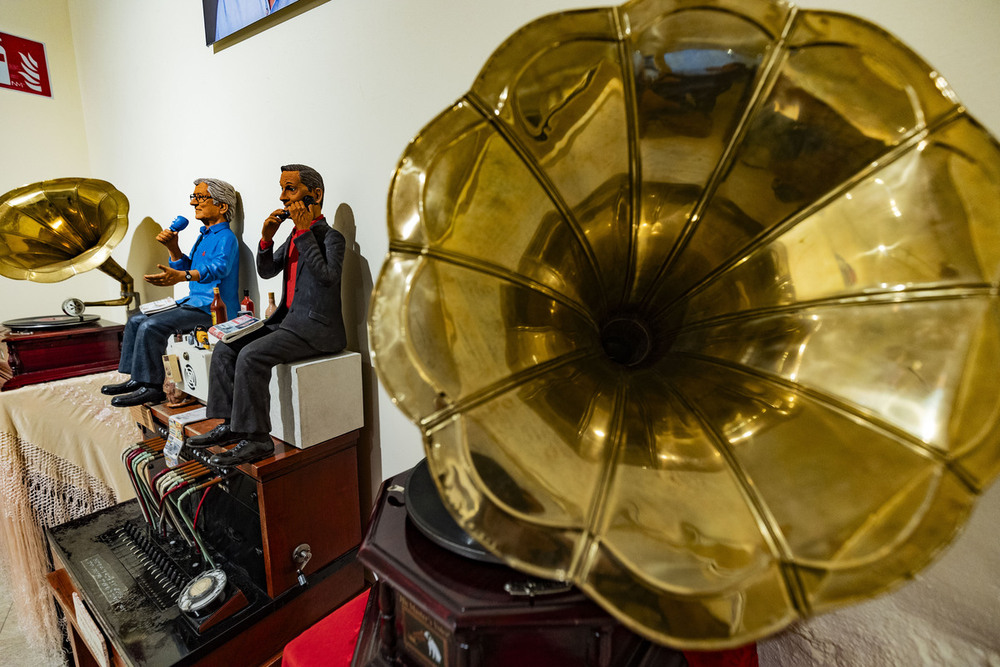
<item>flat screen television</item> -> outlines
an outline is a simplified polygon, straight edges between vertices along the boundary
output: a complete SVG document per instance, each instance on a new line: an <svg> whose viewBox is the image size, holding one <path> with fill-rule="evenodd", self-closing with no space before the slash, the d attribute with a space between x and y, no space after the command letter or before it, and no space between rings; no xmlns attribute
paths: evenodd
<svg viewBox="0 0 1000 667"><path fill-rule="evenodd" d="M210 45L297 2L299 0L202 0L205 26L206 44Z"/></svg>

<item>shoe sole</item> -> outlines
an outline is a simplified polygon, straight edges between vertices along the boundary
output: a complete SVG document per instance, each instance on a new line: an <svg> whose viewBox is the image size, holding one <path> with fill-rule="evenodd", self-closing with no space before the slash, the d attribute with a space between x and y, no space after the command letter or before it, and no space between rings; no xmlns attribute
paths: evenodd
<svg viewBox="0 0 1000 667"><path fill-rule="evenodd" d="M115 403L113 400L111 404L114 407L135 407L141 405L147 405L158 404L162 402L166 399L165 395L161 397L153 399L146 400L136 403L127 403L129 404Z"/></svg>
<svg viewBox="0 0 1000 667"><path fill-rule="evenodd" d="M223 467L228 467L238 465L245 463L252 463L265 459L274 455L273 447L269 452L257 454L247 457L228 457L223 460L215 462L210 460L220 456L225 457L232 450L228 450L222 454L217 454L210 458L208 462L212 465Z"/></svg>
<svg viewBox="0 0 1000 667"><path fill-rule="evenodd" d="M224 446L240 440L242 438L227 439L229 438L223 438L221 439L202 444L196 444L189 441L184 442L187 446L193 449L204 449L212 446L219 445Z"/></svg>
<svg viewBox="0 0 1000 667"><path fill-rule="evenodd" d="M109 390L107 391L102 387L100 391L101 394L111 396L117 396L132 393L137 390L135 388L131 389Z"/></svg>

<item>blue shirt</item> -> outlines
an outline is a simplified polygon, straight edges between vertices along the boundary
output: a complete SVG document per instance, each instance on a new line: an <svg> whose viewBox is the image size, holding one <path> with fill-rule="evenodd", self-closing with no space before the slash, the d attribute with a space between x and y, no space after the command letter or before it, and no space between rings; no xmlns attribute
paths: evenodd
<svg viewBox="0 0 1000 667"><path fill-rule="evenodd" d="M197 282L193 281L189 282L189 296L178 300L178 302L208 312L214 297L214 287L218 286L230 319L234 318L239 309L238 298L239 264L239 243L228 222L221 222L213 225L201 227L200 235L192 247L190 256L185 254L178 260L169 261L169 267L179 270L198 270L200 277Z"/></svg>
<svg viewBox="0 0 1000 667"><path fill-rule="evenodd" d="M268 7L268 0L219 0L217 8L215 40L221 39L252 23L293 3L296 0L275 0L273 6Z"/></svg>

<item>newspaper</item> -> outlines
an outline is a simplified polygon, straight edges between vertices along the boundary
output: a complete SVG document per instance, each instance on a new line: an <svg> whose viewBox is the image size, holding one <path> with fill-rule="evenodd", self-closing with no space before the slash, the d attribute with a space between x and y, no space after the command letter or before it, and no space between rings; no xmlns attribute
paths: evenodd
<svg viewBox="0 0 1000 667"><path fill-rule="evenodd" d="M214 325L209 329L208 333L219 341L228 343L236 340L258 329L263 325L263 321L250 315L242 315L231 320Z"/></svg>
<svg viewBox="0 0 1000 667"><path fill-rule="evenodd" d="M177 307L177 303L173 297L168 297L140 305L140 310L144 315L149 315L171 309Z"/></svg>

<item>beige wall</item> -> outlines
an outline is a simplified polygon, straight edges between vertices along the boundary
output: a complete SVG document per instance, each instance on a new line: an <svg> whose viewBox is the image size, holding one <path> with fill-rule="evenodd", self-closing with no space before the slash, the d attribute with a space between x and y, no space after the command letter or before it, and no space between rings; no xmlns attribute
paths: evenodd
<svg viewBox="0 0 1000 667"><path fill-rule="evenodd" d="M6 89L0 90L0 193L37 181L66 176L88 175L90 170L79 83L68 8L65 0L3 0L0 10L0 31L43 44L49 70L52 98ZM45 285L0 278L0 321L18 317L59 313L62 301L69 296L82 294L103 295L95 298L115 298L118 294L118 284L96 272L65 282Z"/></svg>
<svg viewBox="0 0 1000 667"><path fill-rule="evenodd" d="M327 186L327 214L344 202L352 215L337 221L355 244L346 276L356 296L346 307L354 348L367 352L364 318L371 286L387 250L385 206L389 180L402 151L419 129L466 90L487 57L515 29L544 13L591 4L572 0L508 0L504 2L365 0L300 0L313 8L220 51L204 45L200 2L167 0L3 0L0 30L46 43L55 94L52 99L0 90L1 133L6 159L0 163L0 191L27 182L66 175L92 176L113 182L131 201L131 231L113 255L141 283L141 276L158 252L150 237L176 215L189 213L187 195L196 176L216 176L230 181L241 191L246 213L244 243L254 246L262 218L277 206L278 166L291 161L310 163L323 173ZM1000 56L994 46L1000 33L1000 4L995 0L812 0L799 4L863 15L893 32L940 70L975 115L1000 135ZM57 313L65 296L100 299L116 296L117 285L97 271L54 285L33 285L0 278L3 294L0 318ZM380 390L372 413L375 474L383 476L408 468L423 456L418 433ZM276 280L258 280L247 266L244 283L259 301L267 291L281 291ZM107 308L100 312L121 321L124 310ZM196 233L192 227L181 236L185 248Z"/></svg>

